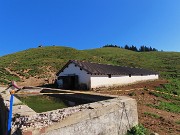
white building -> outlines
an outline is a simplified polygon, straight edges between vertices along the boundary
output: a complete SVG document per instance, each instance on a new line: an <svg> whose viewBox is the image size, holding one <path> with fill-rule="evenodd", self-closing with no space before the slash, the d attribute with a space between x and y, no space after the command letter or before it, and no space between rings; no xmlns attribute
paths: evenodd
<svg viewBox="0 0 180 135"><path fill-rule="evenodd" d="M116 85L123 85L133 83L140 81L153 80L158 79L158 74L155 72L149 70L138 68L123 67L119 66L110 65L94 63L81 61L74 60L70 60L56 75L57 75L57 83L59 88L72 89L91 89L101 87L106 87Z"/></svg>

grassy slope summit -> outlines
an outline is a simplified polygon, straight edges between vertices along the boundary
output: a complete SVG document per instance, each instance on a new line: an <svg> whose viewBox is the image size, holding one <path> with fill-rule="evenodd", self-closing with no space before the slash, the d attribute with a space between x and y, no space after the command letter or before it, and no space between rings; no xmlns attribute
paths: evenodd
<svg viewBox="0 0 180 135"><path fill-rule="evenodd" d="M89 50L85 51L93 55L98 56L104 59L105 60L110 62L116 65L128 66L135 67L140 67L149 69L154 70L159 72L161 76L165 77L175 77L180 76L180 70L179 72L180 66L180 53L178 52L135 52L118 48L113 48L108 47L106 48L102 48Z"/></svg>
<svg viewBox="0 0 180 135"><path fill-rule="evenodd" d="M55 46L51 47L42 47L38 48L30 49L16 53L0 57L0 82L5 84L11 80L21 81L22 77L27 78L34 76L42 78L47 77L49 70L55 72L56 72L70 59L84 60L88 61L118 65L124 66L139 67L154 70L159 72L161 76L166 77L176 78L180 76L180 53L176 52L135 52L119 48L115 48L111 47L103 48L88 50L84 50L82 51L67 47L58 47Z"/></svg>
<svg viewBox="0 0 180 135"><path fill-rule="evenodd" d="M164 85L161 87L157 89L160 91L167 92L172 94L179 95L180 97L180 52L135 52L118 48L113 48L108 47L106 48L101 48L97 49L87 50L85 51L87 52L94 56L100 57L105 60L103 61L107 61L110 63L117 65L127 66L134 67L139 67L148 69L153 70L159 72L160 76L160 77L165 78L169 80L169 84Z"/></svg>
<svg viewBox="0 0 180 135"><path fill-rule="evenodd" d="M12 80L21 81L22 77L27 78L34 76L42 78L44 78L48 76L48 72L51 71L56 72L70 59L87 60L96 62L100 60L102 58L97 57L93 57L88 53L83 51L79 51L75 49L67 47L42 47L40 48L30 49L12 54L1 57L0 58L0 83L6 84L7 83Z"/></svg>
<svg viewBox="0 0 180 135"><path fill-rule="evenodd" d="M122 95L126 95L136 99L138 106L138 115L140 123L144 124L148 128L161 134L169 133L167 134L174 134L172 135L179 133L180 111L180 58L180 52L135 52L119 48L109 47L96 49L86 50L77 50L72 48L64 47L45 47L30 49L20 52L0 57L0 84L6 84L12 80L21 81L25 81L26 83L33 78L32 81L36 81L41 79L50 77L50 75L55 75L56 72L70 59L84 60L94 62L110 64L125 66L145 68L159 72L161 77L169 80L169 84L157 85L160 87L154 88L159 91L168 93L173 94L173 96L159 93L155 92L150 92L145 89L141 91L131 91L127 92L122 91ZM157 84L153 83L160 83L157 81L153 82L145 82L145 84L135 84L131 86L126 86L130 89L138 88L146 86L153 86ZM106 89L105 93L113 94L113 91L108 91ZM114 91L117 95L121 95L121 92ZM125 87L126 91L128 89Z"/></svg>

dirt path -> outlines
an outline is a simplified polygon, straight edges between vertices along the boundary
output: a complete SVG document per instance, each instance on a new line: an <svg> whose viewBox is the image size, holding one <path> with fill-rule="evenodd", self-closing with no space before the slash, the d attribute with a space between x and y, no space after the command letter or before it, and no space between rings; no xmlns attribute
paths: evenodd
<svg viewBox="0 0 180 135"><path fill-rule="evenodd" d="M139 123L143 124L144 126L150 130L158 133L161 135L180 135L180 124L175 123L178 121L180 121L180 114L176 113L169 112L162 110L161 110L147 106L147 104L155 104L161 100L162 101L166 101L165 99L158 97L155 96L149 93L150 92L145 90L142 88L155 89L156 86L159 86L168 82L165 80L157 80L155 81L147 82L143 82L126 86L119 88L120 91L116 90L112 90L108 91L107 90L101 91L98 92L100 93L116 95L125 95L130 97L136 99L136 100L138 104L138 111ZM159 117L154 117L151 115L147 115L147 113L150 114L154 114ZM125 91L123 90L128 90L131 89L131 91Z"/></svg>

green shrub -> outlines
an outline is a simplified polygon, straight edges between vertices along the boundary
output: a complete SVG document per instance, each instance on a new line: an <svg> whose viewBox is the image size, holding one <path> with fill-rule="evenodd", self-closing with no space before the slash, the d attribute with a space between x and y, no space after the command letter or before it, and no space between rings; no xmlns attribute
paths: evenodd
<svg viewBox="0 0 180 135"><path fill-rule="evenodd" d="M131 96L135 96L137 94L134 92L132 92L127 95Z"/></svg>
<svg viewBox="0 0 180 135"><path fill-rule="evenodd" d="M128 130L126 135L149 135L149 131L142 125L140 124L138 125L137 125L133 127L129 130Z"/></svg>

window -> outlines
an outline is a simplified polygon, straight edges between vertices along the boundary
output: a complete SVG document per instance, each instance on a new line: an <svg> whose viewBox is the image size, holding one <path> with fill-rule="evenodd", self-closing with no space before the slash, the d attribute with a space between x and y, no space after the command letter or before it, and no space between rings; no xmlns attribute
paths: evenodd
<svg viewBox="0 0 180 135"><path fill-rule="evenodd" d="M108 74L108 78L111 78L111 74Z"/></svg>

